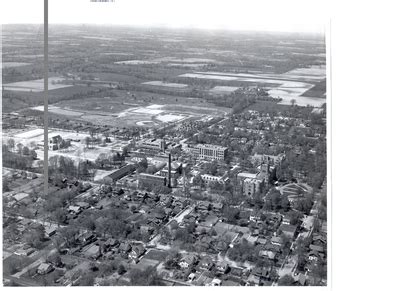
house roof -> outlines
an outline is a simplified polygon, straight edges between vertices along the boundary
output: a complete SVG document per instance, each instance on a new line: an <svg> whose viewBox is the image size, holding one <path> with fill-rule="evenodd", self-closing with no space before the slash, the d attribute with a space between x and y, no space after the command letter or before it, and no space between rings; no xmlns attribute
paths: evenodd
<svg viewBox="0 0 400 291"><path fill-rule="evenodd" d="M38 270L45 271L49 269L50 267L51 269L51 264L46 263L42 263L38 266Z"/></svg>
<svg viewBox="0 0 400 291"><path fill-rule="evenodd" d="M311 244L309 247L310 249L315 251L323 253L324 251L324 250L322 246L319 246Z"/></svg>
<svg viewBox="0 0 400 291"><path fill-rule="evenodd" d="M196 256L194 254L186 253L188 254L184 254L181 260L181 262L185 262L189 264L191 264L195 262L196 260Z"/></svg>
<svg viewBox="0 0 400 291"><path fill-rule="evenodd" d="M24 193L20 193L16 194L13 196L15 200L20 201L25 198L30 196L28 195L30 194Z"/></svg>
<svg viewBox="0 0 400 291"><path fill-rule="evenodd" d="M281 244L282 242L282 238L278 237L272 237L271 240L271 242L273 242Z"/></svg>
<svg viewBox="0 0 400 291"><path fill-rule="evenodd" d="M99 254L100 248L98 245L93 245L88 249L87 249L85 253L87 254L85 255L91 256Z"/></svg>
<svg viewBox="0 0 400 291"><path fill-rule="evenodd" d="M201 265L210 265L214 262L213 261L209 256L206 256L202 258L200 262Z"/></svg>

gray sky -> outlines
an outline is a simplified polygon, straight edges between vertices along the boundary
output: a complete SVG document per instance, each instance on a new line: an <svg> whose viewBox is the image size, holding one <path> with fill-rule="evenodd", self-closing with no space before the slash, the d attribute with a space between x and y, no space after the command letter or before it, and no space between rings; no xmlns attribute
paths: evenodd
<svg viewBox="0 0 400 291"><path fill-rule="evenodd" d="M96 3L89 0L49 0L49 23L64 23L77 24L81 23L94 24L108 24L146 26L187 27L210 29L225 29L246 30L311 32L323 33L327 22L326 5L326 0L116 0L110 3ZM2 24L13 23L41 23L43 19L43 0L2 0L2 11L1 20Z"/></svg>

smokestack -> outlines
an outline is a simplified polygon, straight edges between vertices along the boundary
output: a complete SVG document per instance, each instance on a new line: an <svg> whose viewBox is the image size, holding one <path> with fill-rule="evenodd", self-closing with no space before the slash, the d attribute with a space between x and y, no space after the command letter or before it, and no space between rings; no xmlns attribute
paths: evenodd
<svg viewBox="0 0 400 291"><path fill-rule="evenodd" d="M170 188L172 187L171 182L171 153L169 153L168 164L168 187Z"/></svg>

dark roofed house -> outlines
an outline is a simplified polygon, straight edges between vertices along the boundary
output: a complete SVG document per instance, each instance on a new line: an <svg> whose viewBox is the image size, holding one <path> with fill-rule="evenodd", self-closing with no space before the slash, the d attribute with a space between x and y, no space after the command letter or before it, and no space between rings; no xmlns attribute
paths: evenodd
<svg viewBox="0 0 400 291"><path fill-rule="evenodd" d="M83 234L79 237L79 239L83 245L86 245L94 241L95 237L95 235L91 232L87 232Z"/></svg>
<svg viewBox="0 0 400 291"><path fill-rule="evenodd" d="M118 240L111 238L110 238L104 243L106 247L113 247L117 246L119 242L118 241Z"/></svg>
<svg viewBox="0 0 400 291"><path fill-rule="evenodd" d="M244 269L240 267L235 267L233 266L229 269L231 269L230 271L230 275L233 276L241 278L243 274L243 271Z"/></svg>

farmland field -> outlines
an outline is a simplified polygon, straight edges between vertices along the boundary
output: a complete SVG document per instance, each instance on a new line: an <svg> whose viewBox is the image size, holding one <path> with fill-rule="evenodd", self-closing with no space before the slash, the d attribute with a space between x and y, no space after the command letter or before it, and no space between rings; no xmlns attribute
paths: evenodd
<svg viewBox="0 0 400 291"><path fill-rule="evenodd" d="M2 65L3 70L4 68L8 68L17 67L30 65L30 63L18 62L3 62Z"/></svg>
<svg viewBox="0 0 400 291"><path fill-rule="evenodd" d="M161 86L173 88L178 88L176 89L183 88L187 87L189 86L185 84L175 83L168 83L160 81L151 81L147 82L141 83L146 85Z"/></svg>
<svg viewBox="0 0 400 291"><path fill-rule="evenodd" d="M229 86L216 86L210 90L208 91L212 94L218 95L221 94L226 94L231 93L239 89L239 87Z"/></svg>

